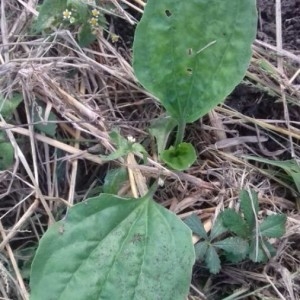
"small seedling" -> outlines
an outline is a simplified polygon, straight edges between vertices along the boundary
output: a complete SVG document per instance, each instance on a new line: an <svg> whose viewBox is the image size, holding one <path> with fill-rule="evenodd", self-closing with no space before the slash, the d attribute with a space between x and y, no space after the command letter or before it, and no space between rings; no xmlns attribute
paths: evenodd
<svg viewBox="0 0 300 300"><path fill-rule="evenodd" d="M248 258L254 262L265 262L276 253L275 249L268 240L268 238L279 238L284 234L285 228L286 216L282 214L280 215L272 215L265 218L262 222L258 222L257 216L258 212L258 203L257 194L252 191L243 190L240 194L241 208L241 214L231 209L225 209L217 218L212 227L210 234L207 234L202 223L196 215L192 215L184 221L191 229L195 233L202 239L195 245L196 258L201 261L204 261L211 273L215 274L219 272L221 268L221 255L225 256L228 261L236 263Z"/></svg>
<svg viewBox="0 0 300 300"><path fill-rule="evenodd" d="M257 192L243 190L240 194L240 200L241 214L231 209L226 209L221 215L224 226L231 232L249 242L249 250L248 257L254 262L265 262L276 253L275 249L268 240L270 238L278 238L282 236L285 231L286 215L282 214L268 216L260 222L258 219L258 209L259 209ZM237 262L239 259L237 256Z"/></svg>
<svg viewBox="0 0 300 300"><path fill-rule="evenodd" d="M127 139L120 134L118 130L115 130L110 133L110 137L111 141L115 144L116 150L112 153L106 156L102 155L101 154L101 159L104 161L111 161L125 156L129 154L129 153L138 154L142 154L145 161L146 160L147 154L147 153L145 149L141 144L136 142L134 138L130 136L129 135Z"/></svg>
<svg viewBox="0 0 300 300"><path fill-rule="evenodd" d="M197 260L204 261L207 267L212 274L218 273L221 269L220 250L223 250L224 255L232 255L239 258L244 259L248 252L248 242L240 237L224 237L224 234L229 231L224 226L222 220L219 216L215 221L211 230L210 234L206 233L203 225L199 218L194 214L185 219L185 223L190 227L193 232L201 238L199 242L195 246L195 252Z"/></svg>
<svg viewBox="0 0 300 300"><path fill-rule="evenodd" d="M39 10L39 15L36 21L33 25L34 32L39 32L47 30L53 26L61 26L72 31L76 28L78 29L78 36L77 34L78 41L81 46L87 46L96 39L96 30L99 28L106 29L106 22L104 16L99 10L95 8L95 5L90 5L91 1L81 0L44 0L44 1Z"/></svg>

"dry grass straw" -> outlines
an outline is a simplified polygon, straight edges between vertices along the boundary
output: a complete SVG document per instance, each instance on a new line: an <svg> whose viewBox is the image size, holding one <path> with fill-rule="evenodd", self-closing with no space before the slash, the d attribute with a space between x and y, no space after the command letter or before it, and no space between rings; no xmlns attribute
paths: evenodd
<svg viewBox="0 0 300 300"><path fill-rule="evenodd" d="M23 96L23 102L11 120L0 119L0 129L6 131L8 138L15 150L15 164L10 170L0 172L0 252L0 299L28 299L28 278L23 276L21 268L28 258L23 258L21 252L36 244L47 227L68 207L86 198L95 188L107 169L98 155L92 154L88 149L99 144L103 155L113 152L114 148L109 138L109 133L116 125L124 135L131 135L139 141L148 140L147 127L152 119L164 113L156 101L137 84L130 63L130 50L118 49L99 32L97 42L90 49L81 49L67 30L55 30L48 36L31 37L26 34L36 12L37 0L1 1L0 89L7 102L15 91ZM283 112L272 118L259 119L245 114L229 106L221 106L210 113L209 117L188 127L186 138L198 148L199 160L187 173L169 171L158 162L155 154L149 158L147 165L137 165L132 157L126 162L119 160L113 165L126 165L132 172L131 188L135 186L136 178L157 178L158 174L164 178L165 184L156 194L156 199L183 218L193 213L198 214L209 231L211 222L224 207L238 207L238 191L247 186L259 192L260 216L273 212L285 212L288 216L287 234L278 244L279 250L276 257L263 267L245 263L235 266L225 266L217 276L208 279L204 288L199 286L198 279L207 278L207 272L200 266L196 268L190 299L214 299L215 295L225 290L233 293L233 299L295 299L299 299L299 277L300 255L296 245L300 243L299 193L275 175L244 159L244 155L256 155L278 160L289 157L299 158L300 126L290 109L299 110L299 87L296 82L299 74L299 57L281 47L280 19L277 24L278 48L257 40L253 46L254 56L244 84L256 89L262 98L253 100L253 106L261 104L265 97L281 104ZM56 124L59 140L34 131L35 126L47 122L51 111L57 116ZM119 16L133 24L136 20L120 7L118 1L114 1ZM144 2L139 0L131 1L121 0L137 12L142 12ZM38 120L33 118L34 112L38 112L41 105L45 108ZM143 194L146 188L144 184L134 194ZM265 143L271 141L274 146L272 150L266 148ZM280 18L279 8L276 16Z"/></svg>

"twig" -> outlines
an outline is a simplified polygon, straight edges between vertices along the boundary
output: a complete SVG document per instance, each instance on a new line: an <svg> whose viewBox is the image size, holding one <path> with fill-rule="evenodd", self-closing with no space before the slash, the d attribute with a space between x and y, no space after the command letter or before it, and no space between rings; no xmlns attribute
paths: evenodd
<svg viewBox="0 0 300 300"><path fill-rule="evenodd" d="M282 19L281 4L281 0L276 0L276 42L278 51L282 50ZM284 111L284 115L287 127L290 131L290 120L288 108L286 99L286 95L284 89L285 89L282 83L280 83L280 87L281 91L283 105ZM278 69L282 75L283 73L284 75L283 65L283 61L282 57L278 57L277 60L278 65ZM289 136L290 145L291 151L291 156L295 158L295 153L293 144L293 140L290 134Z"/></svg>
<svg viewBox="0 0 300 300"><path fill-rule="evenodd" d="M73 205L75 193L76 184L76 180L78 167L78 159L74 159L72 162L72 166L70 183L69 188L68 203L69 201L70 205ZM77 130L76 131L75 139L79 140L80 136L80 132L81 131ZM77 149L79 149L79 143L77 142L75 142L74 148Z"/></svg>
<svg viewBox="0 0 300 300"><path fill-rule="evenodd" d="M21 292L22 291L21 295L23 299L24 300L29 300L29 296L24 283L22 276L15 258L12 250L9 244L6 244L6 249L12 265L18 281ZM3 241L4 240L6 239L6 235L1 221L0 222L0 230L2 237Z"/></svg>
<svg viewBox="0 0 300 300"><path fill-rule="evenodd" d="M0 244L0 251L2 251L9 241L11 239L16 235L18 231L31 215L33 214L37 207L39 203L40 202L36 199L23 215L15 225L10 230L10 231L3 240Z"/></svg>
<svg viewBox="0 0 300 300"><path fill-rule="evenodd" d="M85 151L80 150L68 145L40 134L34 133L34 138L40 141L48 144L54 147L58 148L67 152L83 158L101 165L103 164L103 162L98 156L90 154ZM17 128L11 125L6 125L2 122L0 120L0 128L7 129L11 130L10 131L18 133L24 135L29 136L29 130L24 128Z"/></svg>

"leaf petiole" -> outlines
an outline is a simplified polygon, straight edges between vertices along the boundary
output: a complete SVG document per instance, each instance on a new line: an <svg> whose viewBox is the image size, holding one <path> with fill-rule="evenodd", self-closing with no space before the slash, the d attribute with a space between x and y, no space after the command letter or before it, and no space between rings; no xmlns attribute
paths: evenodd
<svg viewBox="0 0 300 300"><path fill-rule="evenodd" d="M184 135L185 131L186 123L184 120L180 120L179 122L178 120L178 124L176 136L175 147L179 145L179 144L183 142Z"/></svg>

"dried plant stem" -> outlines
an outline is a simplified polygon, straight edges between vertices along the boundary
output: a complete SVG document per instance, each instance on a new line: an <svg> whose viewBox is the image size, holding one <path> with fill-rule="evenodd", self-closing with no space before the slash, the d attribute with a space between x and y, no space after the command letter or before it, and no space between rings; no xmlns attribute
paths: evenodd
<svg viewBox="0 0 300 300"><path fill-rule="evenodd" d="M17 262L14 256L14 254L9 244L6 244L6 248L8 255L9 258L12 265L18 281L21 292L21 296L23 300L29 300L29 296L24 283L21 273L17 264ZM3 240L6 240L6 235L1 220L0 221L0 230L2 237Z"/></svg>

